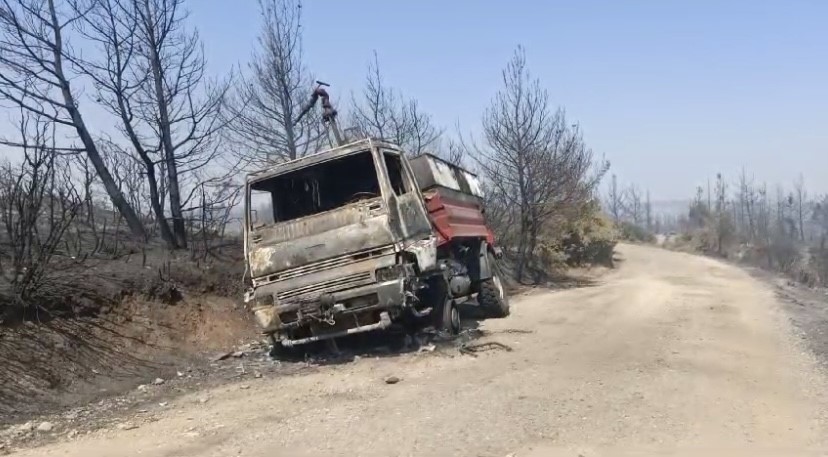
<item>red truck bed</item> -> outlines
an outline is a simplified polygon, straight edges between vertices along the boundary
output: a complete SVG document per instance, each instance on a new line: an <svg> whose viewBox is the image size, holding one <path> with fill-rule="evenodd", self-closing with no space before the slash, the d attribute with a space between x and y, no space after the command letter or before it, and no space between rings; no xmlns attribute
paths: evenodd
<svg viewBox="0 0 828 457"><path fill-rule="evenodd" d="M486 238L490 245L494 242L492 233L486 224L483 208L483 195L479 180L473 173L430 154L424 154L410 160L412 169L424 195L429 213L439 244L444 244L455 238Z"/></svg>

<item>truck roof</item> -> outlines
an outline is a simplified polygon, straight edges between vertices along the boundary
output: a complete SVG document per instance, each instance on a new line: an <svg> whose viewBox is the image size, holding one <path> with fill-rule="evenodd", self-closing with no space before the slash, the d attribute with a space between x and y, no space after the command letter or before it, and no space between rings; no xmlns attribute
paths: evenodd
<svg viewBox="0 0 828 457"><path fill-rule="evenodd" d="M394 144L379 139L371 138L365 138L360 140L330 149L324 150L292 160L275 164L267 168L252 172L247 174L246 181L249 183L280 175L316 164L370 149L372 147L379 147L397 152L401 152L400 147Z"/></svg>
<svg viewBox="0 0 828 457"><path fill-rule="evenodd" d="M457 165L447 161L433 154L425 153L408 160L422 190L426 190L437 187L441 187L482 198L484 195L481 183L477 175Z"/></svg>

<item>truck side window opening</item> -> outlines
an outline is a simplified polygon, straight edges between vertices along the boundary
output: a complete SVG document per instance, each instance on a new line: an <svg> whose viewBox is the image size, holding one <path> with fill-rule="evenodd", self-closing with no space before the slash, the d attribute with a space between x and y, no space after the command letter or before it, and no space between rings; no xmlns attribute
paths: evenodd
<svg viewBox="0 0 828 457"><path fill-rule="evenodd" d="M272 202L273 222L282 222L328 211L365 199L380 197L380 188L372 155L367 151L355 154L339 158L305 169L298 170L252 184L252 193L256 191L264 191L270 194ZM261 224L262 217L258 214L258 218Z"/></svg>
<svg viewBox="0 0 828 457"><path fill-rule="evenodd" d="M401 158L397 154L384 153L384 159L390 182L395 194L399 196L407 192L406 191L404 180L403 169Z"/></svg>
<svg viewBox="0 0 828 457"><path fill-rule="evenodd" d="M251 190L250 201L250 223L251 227L255 227L274 223L274 216L272 196L270 192L258 190Z"/></svg>

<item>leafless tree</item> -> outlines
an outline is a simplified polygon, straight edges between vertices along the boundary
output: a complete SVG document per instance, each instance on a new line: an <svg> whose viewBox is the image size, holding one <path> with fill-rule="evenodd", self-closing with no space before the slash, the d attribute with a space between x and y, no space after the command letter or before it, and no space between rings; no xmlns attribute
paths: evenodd
<svg viewBox="0 0 828 457"><path fill-rule="evenodd" d="M55 0L0 0L0 97L12 103L74 132L83 146L74 149L81 150L87 155L113 204L124 218L132 233L143 238L145 234L143 225L124 195L119 191L100 151L80 111L80 101L73 85L75 74L68 68L75 56L72 48L66 40L67 29L73 26L85 12L56 5Z"/></svg>
<svg viewBox="0 0 828 457"><path fill-rule="evenodd" d="M119 120L117 125L130 145L136 161L142 165L142 174L147 183L149 204L153 211L162 237L171 249L177 247L177 241L166 219L164 212L164 198L159 188L166 179L163 172L159 177L159 169L163 171L164 158L161 154L160 142L142 120L143 96L150 75L144 62L138 63L137 51L140 45L136 26L139 4L132 0L78 0L72 4L79 17L79 31L99 49L97 59L87 58L76 65L93 81L96 92L96 101ZM114 151L123 151L115 141L108 141L109 148Z"/></svg>
<svg viewBox="0 0 828 457"><path fill-rule="evenodd" d="M649 233L652 233L653 229L653 219L652 206L650 198L650 192L648 189L646 192L644 207L646 228Z"/></svg>
<svg viewBox="0 0 828 457"><path fill-rule="evenodd" d="M177 247L186 247L187 243L182 194L187 174L207 166L223 150L218 140L223 122L221 112L229 85L225 82L214 83L206 80L205 69L206 62L198 33L187 30L184 20L187 16L183 8L183 0L132 0L137 21L138 65L149 70L149 74L137 93L140 116L160 142L167 179L168 200Z"/></svg>
<svg viewBox="0 0 828 457"><path fill-rule="evenodd" d="M643 216L643 210L644 206L642 202L642 197L640 189L635 185L631 183L624 191L624 200L625 204L624 209L624 213L635 226L640 226Z"/></svg>
<svg viewBox="0 0 828 457"><path fill-rule="evenodd" d="M7 162L0 165L0 218L2 225L0 242L0 302L22 308L36 305L35 295L42 297L52 294L59 296L63 291L53 290L54 284L47 283L53 266L52 259L59 254L63 236L83 207L83 200L74 187L67 160L51 148L54 144L54 124L47 116L34 115L24 111L18 126L21 131L23 160L17 165Z"/></svg>
<svg viewBox="0 0 828 457"><path fill-rule="evenodd" d="M720 173L716 175L715 190L715 213L716 224L715 228L716 236L716 248L719 255L723 255L724 251L725 243L731 239L733 235L733 229L729 211L727 207L728 203L728 199L727 184L724 177Z"/></svg>
<svg viewBox="0 0 828 457"><path fill-rule="evenodd" d="M462 142L449 139L444 144L437 148L436 153L437 155L450 163L460 166L463 166L467 152Z"/></svg>
<svg viewBox="0 0 828 457"><path fill-rule="evenodd" d="M696 200L690 208L689 219L694 220L687 233L698 242L697 246L724 256L734 254L742 261L757 263L811 286L825 283L828 278L828 254L825 249L826 219L823 203L818 199L809 200L802 174L795 180L790 188L777 185L774 193L769 193L766 184L756 185L743 168L738 178L738 184L731 193L726 180L720 173L715 176L709 198L713 206L708 209L705 203L703 188L699 188Z"/></svg>
<svg viewBox="0 0 828 457"><path fill-rule="evenodd" d="M615 223L619 224L621 220L625 205L625 196L622 190L618 187L617 176L613 173L610 183L608 193L606 198L607 202L607 208Z"/></svg>
<svg viewBox="0 0 828 457"><path fill-rule="evenodd" d="M88 40L98 45L98 58L74 59L92 81L97 91L97 101L120 120L119 127L134 152L136 162L142 165L147 184L149 201L162 237L171 248L183 248L188 244L182 193L198 186L198 182L188 181L195 171L208 166L222 151L218 137L224 122L220 115L228 85L224 82L214 83L205 78L205 61L198 34L186 30L183 0L74 0L72 4L80 19L79 30ZM167 222L164 210L166 198L173 226ZM109 142L112 150L122 151L116 142Z"/></svg>
<svg viewBox="0 0 828 457"><path fill-rule="evenodd" d="M483 126L485 146L475 148L475 159L491 189L515 215L517 230L517 277L522 278L527 265L533 255L544 226L550 223L553 216L564 216L581 207L581 203L590 198L595 187L606 170L605 164L599 164L599 173L594 173L593 153L585 146L578 125L569 126L563 110L552 110L547 91L541 87L539 80L532 78L528 70L523 49L518 48L502 73L503 88L498 92L484 115Z"/></svg>
<svg viewBox="0 0 828 457"><path fill-rule="evenodd" d="M258 40L258 45L249 64L249 75L240 79L236 86L228 113L232 128L228 130L231 140L238 145L240 155L246 163L255 167L262 167L276 162L294 159L316 151L321 137L321 124L312 116L306 116L296 122L297 116L310 96L313 82L304 64L301 23L302 2L296 0L259 0L259 8L263 23Z"/></svg>
<svg viewBox="0 0 828 457"><path fill-rule="evenodd" d="M242 186L227 179L203 180L190 200L192 205L186 209L194 214L191 225L193 244L191 248L191 255L194 260L206 260L212 253L213 249L224 246L227 228L231 221L232 210L240 203Z"/></svg>
<svg viewBox="0 0 828 457"><path fill-rule="evenodd" d="M748 179L744 168L740 174L739 183L739 194L738 194L740 213L740 224L742 232L745 233L749 242L753 242L756 236L756 214L757 194L752 179Z"/></svg>
<svg viewBox="0 0 828 457"><path fill-rule="evenodd" d="M352 127L362 135L380 138L391 141L402 146L407 153L415 155L425 152L435 145L442 132L435 127L430 115L423 111L415 99L406 100L395 90L387 85L380 70L377 53L374 51L374 59L369 65L364 88L360 99L352 98Z"/></svg>
<svg viewBox="0 0 828 457"><path fill-rule="evenodd" d="M819 241L818 245L821 253L824 253L828 247L828 196L825 196L814 204L814 209L812 215L812 220L817 226L819 230Z"/></svg>
<svg viewBox="0 0 828 457"><path fill-rule="evenodd" d="M805 242L805 207L807 199L807 192L805 188L804 179L803 175L801 173L794 184L794 189L795 207L800 241Z"/></svg>

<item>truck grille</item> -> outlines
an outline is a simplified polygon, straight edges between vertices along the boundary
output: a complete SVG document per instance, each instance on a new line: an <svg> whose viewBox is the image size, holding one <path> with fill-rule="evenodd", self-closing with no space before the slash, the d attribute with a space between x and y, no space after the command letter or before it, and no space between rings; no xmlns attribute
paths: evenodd
<svg viewBox="0 0 828 457"><path fill-rule="evenodd" d="M282 292L277 295L280 302L289 302L300 297L308 295L320 295L324 293L340 291L357 287L370 283L372 280L371 272L361 272L318 283L313 284Z"/></svg>
<svg viewBox="0 0 828 457"><path fill-rule="evenodd" d="M268 276L266 281L269 282L285 280L334 268L372 258L392 254L395 252L393 246L386 246L379 248L375 248L359 252L333 258L322 261L316 263L290 269Z"/></svg>

